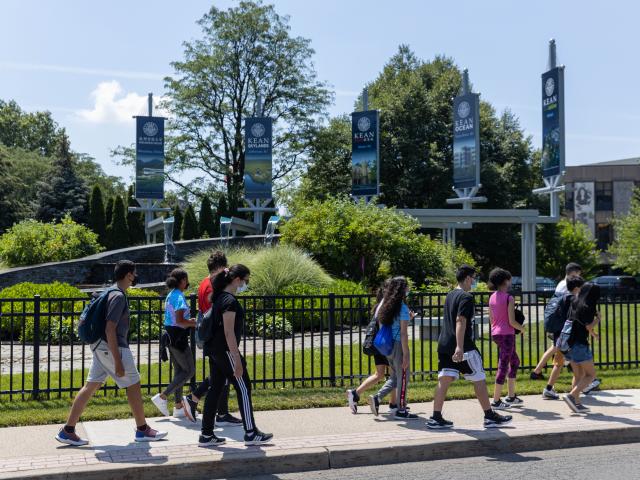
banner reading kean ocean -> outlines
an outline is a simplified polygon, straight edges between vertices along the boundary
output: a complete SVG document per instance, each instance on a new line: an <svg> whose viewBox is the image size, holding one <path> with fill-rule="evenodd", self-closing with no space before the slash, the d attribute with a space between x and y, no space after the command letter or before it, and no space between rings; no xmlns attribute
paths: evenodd
<svg viewBox="0 0 640 480"><path fill-rule="evenodd" d="M250 199L268 199L272 198L272 120L266 116L262 118L247 118L245 122L245 159L244 184L245 198Z"/></svg>
<svg viewBox="0 0 640 480"><path fill-rule="evenodd" d="M164 199L164 118L160 117L155 117L137 116L136 121L136 188L135 197L141 199Z"/></svg>
<svg viewBox="0 0 640 480"><path fill-rule="evenodd" d="M352 194L355 196L372 196L378 194L379 174L379 120L378 111L373 110L352 113Z"/></svg>
<svg viewBox="0 0 640 480"><path fill-rule="evenodd" d="M564 171L565 159L564 116L564 67L556 67L542 74L542 132L543 136L542 159L542 169L544 178L560 174Z"/></svg>
<svg viewBox="0 0 640 480"><path fill-rule="evenodd" d="M471 93L458 96L454 99L454 117L453 122L454 126L453 139L453 182L455 188L470 188L480 185L480 164L479 153L480 149L479 130L479 94Z"/></svg>

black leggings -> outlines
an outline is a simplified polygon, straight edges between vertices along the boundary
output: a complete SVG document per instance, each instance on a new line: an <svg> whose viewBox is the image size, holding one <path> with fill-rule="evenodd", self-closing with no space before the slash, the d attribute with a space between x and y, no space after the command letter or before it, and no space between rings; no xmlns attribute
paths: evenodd
<svg viewBox="0 0 640 480"><path fill-rule="evenodd" d="M206 397L203 413L201 433L208 436L213 435L215 419L220 399L227 381L233 385L235 389L245 432L251 432L256 429L251 396L251 382L247 370L245 359L240 355L243 368L243 374L241 378L235 378L234 373L233 358L229 352L222 353L209 357L211 375L210 376L212 383Z"/></svg>
<svg viewBox="0 0 640 480"><path fill-rule="evenodd" d="M220 397L217 410L217 416L223 416L229 414L229 407L228 402L230 389L230 385L228 381L225 381L225 386ZM193 394L200 400L202 400L210 389L211 383L211 377L207 377L193 390Z"/></svg>

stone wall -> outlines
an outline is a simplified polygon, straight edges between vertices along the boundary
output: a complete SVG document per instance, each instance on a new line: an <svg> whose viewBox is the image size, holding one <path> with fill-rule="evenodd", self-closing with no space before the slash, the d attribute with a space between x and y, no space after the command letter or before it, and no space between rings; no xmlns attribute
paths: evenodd
<svg viewBox="0 0 640 480"><path fill-rule="evenodd" d="M164 244L153 244L103 252L98 254L74 260L21 267L0 271L0 289L22 282L47 283L55 281L65 282L74 285L81 285L91 283L101 283L94 272L101 270L100 264L113 264L120 260L126 259L143 264L159 264L158 268L163 271L167 269L163 266L165 251ZM176 256L171 261L178 263L182 261L188 256L199 251L219 248L222 244L222 238L201 239L176 242ZM258 246L263 244L265 238L261 235L229 238L229 246ZM163 277L154 281L164 281ZM277 242L277 235L273 242Z"/></svg>

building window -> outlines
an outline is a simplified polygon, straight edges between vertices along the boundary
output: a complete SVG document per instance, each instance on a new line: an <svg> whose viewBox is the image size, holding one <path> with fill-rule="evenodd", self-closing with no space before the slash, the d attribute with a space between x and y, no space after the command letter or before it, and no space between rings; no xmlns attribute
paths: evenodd
<svg viewBox="0 0 640 480"><path fill-rule="evenodd" d="M596 211L613 211L613 182L595 182Z"/></svg>
<svg viewBox="0 0 640 480"><path fill-rule="evenodd" d="M572 185L567 185L567 189L566 189L564 194L565 196L565 210L572 212L573 212L574 208L574 192L572 189Z"/></svg>
<svg viewBox="0 0 640 480"><path fill-rule="evenodd" d="M611 224L597 224L596 233L597 247L601 250L607 250L609 246L613 241L613 230Z"/></svg>

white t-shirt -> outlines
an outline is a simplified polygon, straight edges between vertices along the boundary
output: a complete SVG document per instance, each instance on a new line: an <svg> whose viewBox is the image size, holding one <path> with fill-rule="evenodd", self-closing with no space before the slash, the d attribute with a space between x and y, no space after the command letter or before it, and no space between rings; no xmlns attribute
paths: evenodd
<svg viewBox="0 0 640 480"><path fill-rule="evenodd" d="M566 283L566 278L559 282L555 290L555 294L558 295L563 295L568 293L568 291Z"/></svg>

